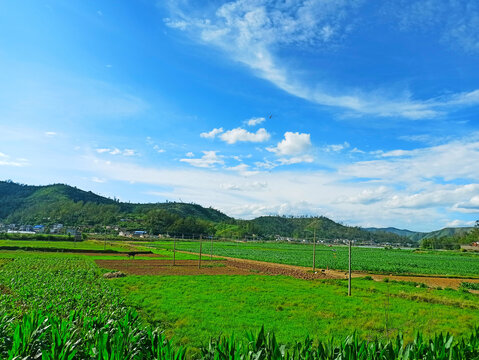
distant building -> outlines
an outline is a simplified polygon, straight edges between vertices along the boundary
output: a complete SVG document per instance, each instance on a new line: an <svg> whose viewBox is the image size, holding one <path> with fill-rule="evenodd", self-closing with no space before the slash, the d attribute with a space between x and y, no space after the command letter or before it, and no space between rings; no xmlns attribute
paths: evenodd
<svg viewBox="0 0 479 360"><path fill-rule="evenodd" d="M14 234L35 234L35 232L33 231L17 230L8 230L7 233Z"/></svg>
<svg viewBox="0 0 479 360"><path fill-rule="evenodd" d="M43 225L37 225L33 226L33 231L36 233L44 233L45 229L45 226Z"/></svg>
<svg viewBox="0 0 479 360"><path fill-rule="evenodd" d="M146 236L147 234L147 232L145 231L134 231L132 235L134 236L132 237L140 237L142 238Z"/></svg>
<svg viewBox="0 0 479 360"><path fill-rule="evenodd" d="M52 234L57 234L61 232L63 228L63 224L55 224L51 227L50 232Z"/></svg>

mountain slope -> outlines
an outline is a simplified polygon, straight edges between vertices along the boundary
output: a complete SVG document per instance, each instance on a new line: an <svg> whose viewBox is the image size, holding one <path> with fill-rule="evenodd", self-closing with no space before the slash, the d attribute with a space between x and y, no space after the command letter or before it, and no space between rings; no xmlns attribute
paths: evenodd
<svg viewBox="0 0 479 360"><path fill-rule="evenodd" d="M173 203L139 204L124 203L73 187L62 184L56 184L44 186L35 186L23 185L10 182L0 181L0 220L10 223L21 223L25 224L40 223L51 224L57 222L74 225L79 224L92 225L96 224L113 225L121 218L130 215L141 216L154 209L161 209L182 217L192 217L209 221L228 221L230 217L213 208L204 208L196 204Z"/></svg>
<svg viewBox="0 0 479 360"><path fill-rule="evenodd" d="M458 235L463 235L471 231L473 227L444 228L442 229L430 232L418 232L412 231L405 229L398 229L393 227L383 228L376 228L363 228L365 230L376 233L381 232L392 233L409 238L411 240L417 242L423 239L434 238L440 238Z"/></svg>

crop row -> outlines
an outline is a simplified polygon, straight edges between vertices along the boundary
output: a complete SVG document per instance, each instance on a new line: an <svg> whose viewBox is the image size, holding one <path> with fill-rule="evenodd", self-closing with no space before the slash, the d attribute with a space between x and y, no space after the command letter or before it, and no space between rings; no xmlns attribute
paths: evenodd
<svg viewBox="0 0 479 360"><path fill-rule="evenodd" d="M88 317L78 312L74 312L66 319L35 312L24 315L21 322L15 323L5 315L0 319L0 355L2 359L83 360L181 360L187 359L187 352L183 347L173 348L160 331L140 324L136 313L129 311L121 318L111 321L108 316ZM232 359L257 360L280 360L299 359L303 360L338 359L346 360L401 359L477 359L479 355L479 336L477 328L469 337L456 340L450 335L438 335L427 341L419 333L413 342L405 343L399 334L394 341L365 341L354 335L350 336L338 343L332 340L314 345L310 338L289 347L279 344L273 333L265 333L263 327L257 335L250 333L238 341L233 337L225 337L213 340L194 357L206 360L228 360Z"/></svg>

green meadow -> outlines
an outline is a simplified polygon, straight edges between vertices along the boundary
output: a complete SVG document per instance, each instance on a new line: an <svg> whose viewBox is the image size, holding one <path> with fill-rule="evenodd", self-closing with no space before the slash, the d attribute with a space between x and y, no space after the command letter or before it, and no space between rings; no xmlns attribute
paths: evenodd
<svg viewBox="0 0 479 360"><path fill-rule="evenodd" d="M429 335L439 332L448 332L458 335L469 332L479 320L479 307L477 295L453 290L436 290L425 288L417 288L415 284L387 283L361 279L353 279L353 297L347 297L347 282L340 280L310 281L281 276L250 275L246 276L132 276L112 280L113 284L120 289L128 304L139 310L148 321L167 330L167 334L177 344L199 346L212 337L234 333L241 336L247 331L257 329L264 325L266 329L274 331L278 338L289 344L308 335L317 340L327 339L332 335L340 339L355 331L361 338L371 339L380 338L391 336L403 333L407 339L412 339L417 330Z"/></svg>

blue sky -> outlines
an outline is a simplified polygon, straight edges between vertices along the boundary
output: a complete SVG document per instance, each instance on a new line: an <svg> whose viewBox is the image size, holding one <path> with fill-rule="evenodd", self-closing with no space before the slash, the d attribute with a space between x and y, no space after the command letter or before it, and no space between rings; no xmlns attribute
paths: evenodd
<svg viewBox="0 0 479 360"><path fill-rule="evenodd" d="M363 226L393 226L425 231L450 226L470 226L479 216L479 3L467 0L381 1L312 0L306 1L115 1L1 1L0 5L0 178L31 184L66 183L125 201L140 202L184 201L212 206L240 219L269 214L324 215L347 224Z"/></svg>

